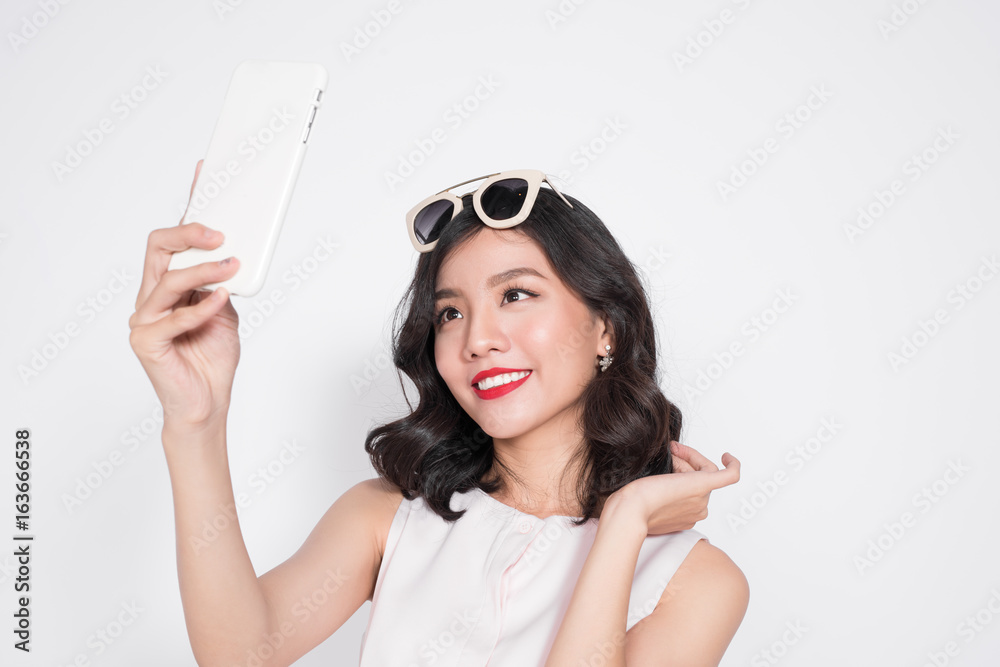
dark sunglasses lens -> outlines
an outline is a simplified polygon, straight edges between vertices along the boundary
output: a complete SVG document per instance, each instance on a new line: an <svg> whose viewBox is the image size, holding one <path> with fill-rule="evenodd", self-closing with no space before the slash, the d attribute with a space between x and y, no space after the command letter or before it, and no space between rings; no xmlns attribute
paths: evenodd
<svg viewBox="0 0 1000 667"><path fill-rule="evenodd" d="M418 241L422 244L428 244L438 239L444 226L453 219L454 203L447 200L438 200L431 203L419 211L415 217L414 224L414 230Z"/></svg>
<svg viewBox="0 0 1000 667"><path fill-rule="evenodd" d="M528 191L528 184L526 180L517 178L499 180L492 184L481 194L481 205L484 213L493 220L505 220L516 216L522 210Z"/></svg>

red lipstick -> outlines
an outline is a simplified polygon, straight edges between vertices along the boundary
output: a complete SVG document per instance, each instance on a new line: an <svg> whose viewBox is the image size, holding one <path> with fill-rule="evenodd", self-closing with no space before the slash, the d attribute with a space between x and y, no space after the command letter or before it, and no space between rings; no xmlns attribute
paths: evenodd
<svg viewBox="0 0 1000 667"><path fill-rule="evenodd" d="M479 397L487 400L497 398L511 392L525 382L531 375L531 371L526 369L493 368L488 370L478 373L473 380L472 384L474 390ZM506 373L517 373L523 371L529 374L518 380L502 385L496 386L486 390L482 390L475 386L475 384L487 378Z"/></svg>

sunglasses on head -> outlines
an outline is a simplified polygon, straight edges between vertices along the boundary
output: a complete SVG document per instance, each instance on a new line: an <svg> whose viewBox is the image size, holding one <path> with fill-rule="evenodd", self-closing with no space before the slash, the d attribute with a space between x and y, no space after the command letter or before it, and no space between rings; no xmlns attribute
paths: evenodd
<svg viewBox="0 0 1000 667"><path fill-rule="evenodd" d="M572 209L572 204L563 196L543 172L536 170L510 170L472 179L450 187L420 202L407 213L406 222L409 235L414 248L421 253L429 252L434 248L443 228L463 210L462 198L450 192L456 188L486 178L473 195L473 206L480 220L492 228L501 229L512 227L526 220L536 200L541 185L544 181Z"/></svg>

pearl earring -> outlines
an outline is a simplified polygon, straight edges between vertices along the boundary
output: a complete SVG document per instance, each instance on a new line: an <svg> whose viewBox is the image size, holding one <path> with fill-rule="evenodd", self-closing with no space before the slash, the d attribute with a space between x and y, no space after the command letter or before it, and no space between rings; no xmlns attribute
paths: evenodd
<svg viewBox="0 0 1000 667"><path fill-rule="evenodd" d="M607 350L607 354L600 360L600 366L601 372L604 372L610 365L614 358L610 354L611 346L606 344L605 349Z"/></svg>

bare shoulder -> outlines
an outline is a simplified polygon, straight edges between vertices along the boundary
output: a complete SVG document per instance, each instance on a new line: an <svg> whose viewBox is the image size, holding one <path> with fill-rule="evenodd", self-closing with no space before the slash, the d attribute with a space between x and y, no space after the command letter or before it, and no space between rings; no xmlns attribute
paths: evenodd
<svg viewBox="0 0 1000 667"><path fill-rule="evenodd" d="M383 479L377 477L359 482L346 492L344 496L351 495L351 502L359 504L359 510L370 520L370 528L373 532L377 547L377 560L371 586L366 599L372 601L377 578L385 548L390 527L396 513L403 499L402 493L399 487Z"/></svg>
<svg viewBox="0 0 1000 667"><path fill-rule="evenodd" d="M291 557L257 578L269 610L269 628L281 631L286 640L274 654L275 664L290 664L337 631L361 606L365 600L371 600L379 572L387 534L395 512L402 498L402 492L375 478L360 482L347 489L326 511L300 547Z"/></svg>
<svg viewBox="0 0 1000 667"><path fill-rule="evenodd" d="M634 625L627 634L626 647L627 659L644 664L642 660L665 650L680 664L700 664L704 661L714 660L717 665L743 620L749 603L749 584L743 572L724 551L702 539L695 544L669 581L652 613Z"/></svg>
<svg viewBox="0 0 1000 667"><path fill-rule="evenodd" d="M743 572L726 553L706 540L702 539L695 544L670 581L661 598L661 603L672 598L685 586L696 588L705 593L713 593L716 600L728 600L730 604L741 606L745 612L749 598L749 584ZM674 584L674 596L669 593Z"/></svg>
<svg viewBox="0 0 1000 667"><path fill-rule="evenodd" d="M360 481L345 492L344 496L350 496L358 502L363 502L367 506L384 510L390 508L394 514L403 498L401 490L397 485L377 477Z"/></svg>
<svg viewBox="0 0 1000 667"><path fill-rule="evenodd" d="M371 478L358 483L348 490L344 495L350 494L352 502L357 502L371 519L373 528L377 537L379 560L383 554L389 529L396 513L403 499L401 488L381 478Z"/></svg>

